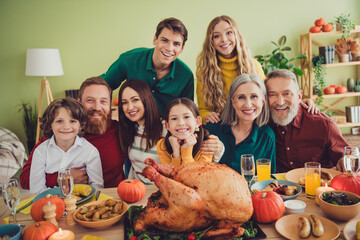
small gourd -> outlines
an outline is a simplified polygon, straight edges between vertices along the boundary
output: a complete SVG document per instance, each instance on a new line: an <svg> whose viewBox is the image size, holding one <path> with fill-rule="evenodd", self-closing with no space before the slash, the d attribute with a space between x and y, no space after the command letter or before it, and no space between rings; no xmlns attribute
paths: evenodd
<svg viewBox="0 0 360 240"><path fill-rule="evenodd" d="M355 92L360 92L360 85L356 85L354 89Z"/></svg>
<svg viewBox="0 0 360 240"><path fill-rule="evenodd" d="M53 224L49 222L45 221L39 221L41 222L36 222L25 229L23 235L22 239L25 240L33 240L35 239L40 240L44 240L48 239L51 235L57 231L57 227Z"/></svg>
<svg viewBox="0 0 360 240"><path fill-rule="evenodd" d="M284 202L281 196L275 192L273 191L262 191L256 193L252 195L252 201L254 210L253 215L254 220L259 223L268 223L273 222L279 219L283 214L285 210Z"/></svg>
<svg viewBox="0 0 360 240"><path fill-rule="evenodd" d="M331 187L335 189L335 190L339 190L346 191L354 193L358 195L360 195L360 175L351 171L347 171L347 172L340 174L334 177L331 182Z"/></svg>
<svg viewBox="0 0 360 240"><path fill-rule="evenodd" d="M50 202L56 205L56 220L59 220L64 213L65 211L65 206L64 201L60 198L56 196L51 196L49 193L46 197L38 200L32 205L30 214L34 221L38 221L45 220L44 218L44 214L42 209L44 205Z"/></svg>
<svg viewBox="0 0 360 240"><path fill-rule="evenodd" d="M144 196L146 192L146 189L144 183L136 179L126 179L121 182L120 182L118 186L117 191L118 194L121 199L127 202L135 202L141 200Z"/></svg>
<svg viewBox="0 0 360 240"><path fill-rule="evenodd" d="M354 91L355 83L355 82L353 78L350 78L347 80L347 84L348 92L353 92Z"/></svg>

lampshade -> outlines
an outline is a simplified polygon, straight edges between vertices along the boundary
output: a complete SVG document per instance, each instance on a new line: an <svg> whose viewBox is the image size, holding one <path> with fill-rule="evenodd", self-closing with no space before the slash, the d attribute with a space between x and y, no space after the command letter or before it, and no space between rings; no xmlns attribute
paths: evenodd
<svg viewBox="0 0 360 240"><path fill-rule="evenodd" d="M63 71L61 60L60 56L59 49L52 49L38 48L33 49L27 49L26 64L26 71L25 75L28 76L59 76L64 74Z"/></svg>

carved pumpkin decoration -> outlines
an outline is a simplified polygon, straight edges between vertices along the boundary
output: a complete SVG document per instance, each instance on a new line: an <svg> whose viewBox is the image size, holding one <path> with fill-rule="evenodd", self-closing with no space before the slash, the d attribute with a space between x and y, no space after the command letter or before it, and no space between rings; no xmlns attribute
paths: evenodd
<svg viewBox="0 0 360 240"><path fill-rule="evenodd" d="M26 228L23 234L23 240L45 240L47 239L54 233L58 230L56 226L53 224L49 222L45 221L41 221L33 224Z"/></svg>
<svg viewBox="0 0 360 240"><path fill-rule="evenodd" d="M64 201L60 198L56 196L51 196L49 193L46 197L38 200L32 205L31 210L31 217L32 217L34 221L38 221L45 220L44 218L44 214L42 210L42 207L49 202L50 202L56 205L56 220L59 220L63 215L65 210L65 206Z"/></svg>
<svg viewBox="0 0 360 240"><path fill-rule="evenodd" d="M348 172L340 174L334 177L331 182L331 187L335 189L336 190L341 190L351 192L356 194L360 196L360 175L351 171L348 171Z"/></svg>
<svg viewBox="0 0 360 240"><path fill-rule="evenodd" d="M280 195L275 192L271 191L262 191L256 193L252 195L252 201L254 210L253 215L254 220L259 223L269 223L277 220L283 215L285 208L283 200Z"/></svg>
<svg viewBox="0 0 360 240"><path fill-rule="evenodd" d="M144 183L136 179L126 179L121 182L120 182L118 186L117 191L118 194L121 199L127 202L135 202L141 200L144 196L146 192L146 189Z"/></svg>

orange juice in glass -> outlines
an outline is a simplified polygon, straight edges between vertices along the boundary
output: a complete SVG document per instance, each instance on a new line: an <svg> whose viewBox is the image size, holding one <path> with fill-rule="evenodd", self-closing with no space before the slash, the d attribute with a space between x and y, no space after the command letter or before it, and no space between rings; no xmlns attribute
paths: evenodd
<svg viewBox="0 0 360 240"><path fill-rule="evenodd" d="M314 162L308 162L306 163L305 164L305 193L306 197L311 198L315 198L315 189L319 187L320 187L321 183L320 184L321 176L321 167L320 163Z"/></svg>
<svg viewBox="0 0 360 240"><path fill-rule="evenodd" d="M260 181L267 180L271 179L271 160L269 159L258 159L257 161L256 159L257 177L257 181Z"/></svg>

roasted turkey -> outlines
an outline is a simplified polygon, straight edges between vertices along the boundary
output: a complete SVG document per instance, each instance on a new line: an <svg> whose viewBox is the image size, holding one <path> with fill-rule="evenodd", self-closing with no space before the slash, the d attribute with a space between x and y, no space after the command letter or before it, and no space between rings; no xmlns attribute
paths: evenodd
<svg viewBox="0 0 360 240"><path fill-rule="evenodd" d="M150 166L145 167L142 174L154 183L159 188L158 192L151 195L148 201L144 214L140 215L135 223L134 227L136 232L144 231L149 227L155 227L164 231L179 232L188 232L203 229L212 225L214 227L207 231L205 237L213 239L223 238L231 238L243 235L244 229L240 227L243 223L249 220L253 213L253 209L250 192L246 182L242 176L232 169L224 165L216 163L195 162L186 164L179 167L157 164L153 159L147 159L145 162Z"/></svg>

